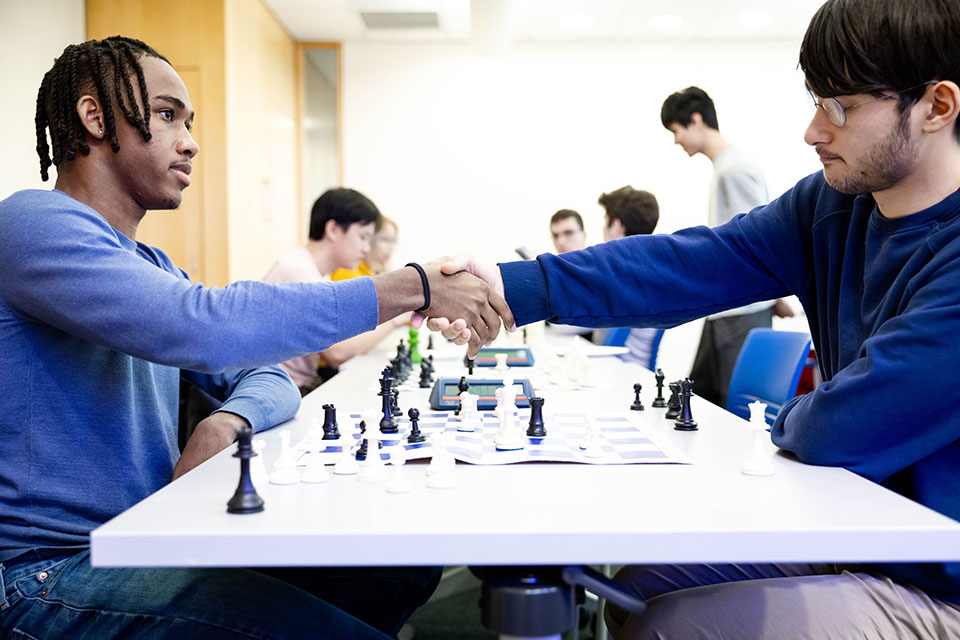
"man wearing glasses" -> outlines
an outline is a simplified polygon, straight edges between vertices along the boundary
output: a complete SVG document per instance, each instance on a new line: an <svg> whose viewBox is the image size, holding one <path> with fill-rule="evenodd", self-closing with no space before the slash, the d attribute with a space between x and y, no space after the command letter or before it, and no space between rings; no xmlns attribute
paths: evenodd
<svg viewBox="0 0 960 640"><path fill-rule="evenodd" d="M960 0L828 0L813 17L800 49L800 66L818 106L803 138L822 159L823 171L807 177L771 203L714 228L696 227L668 235L637 236L573 252L490 268L465 259L443 265L446 273L464 267L502 287L519 326L542 319L600 327L612 321L640 326L679 324L706 314L795 293L806 311L824 380L812 393L786 402L771 429L773 442L805 463L843 467L952 518L960 520L960 366L960 143L957 138L960 102ZM647 600L647 612L636 617L609 606L606 618L616 638L960 638L960 562L890 563L855 566L796 564L625 567L616 579Z"/></svg>

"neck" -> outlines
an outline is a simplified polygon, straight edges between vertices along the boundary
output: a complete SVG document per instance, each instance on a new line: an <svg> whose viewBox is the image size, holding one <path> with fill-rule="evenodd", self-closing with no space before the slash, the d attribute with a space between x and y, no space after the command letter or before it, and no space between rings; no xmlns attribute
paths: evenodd
<svg viewBox="0 0 960 640"><path fill-rule="evenodd" d="M329 276L337 267L334 260L332 248L327 240L323 239L317 240L313 239L309 239L305 247L310 254L319 272L324 276Z"/></svg>
<svg viewBox="0 0 960 640"><path fill-rule="evenodd" d="M146 212L132 196L119 187L113 174L102 169L96 162L84 162L85 158L60 163L55 188L97 211L111 226L135 242L138 226Z"/></svg>
<svg viewBox="0 0 960 640"><path fill-rule="evenodd" d="M960 147L953 140L951 131L949 138L943 136L942 144L934 145L941 148L928 148L921 154L925 157L919 160L909 175L900 181L893 187L872 194L881 213L887 218L901 218L924 210L940 202L960 188Z"/></svg>
<svg viewBox="0 0 960 640"><path fill-rule="evenodd" d="M704 143L701 152L713 162L717 156L728 144L718 131L707 127L704 133Z"/></svg>

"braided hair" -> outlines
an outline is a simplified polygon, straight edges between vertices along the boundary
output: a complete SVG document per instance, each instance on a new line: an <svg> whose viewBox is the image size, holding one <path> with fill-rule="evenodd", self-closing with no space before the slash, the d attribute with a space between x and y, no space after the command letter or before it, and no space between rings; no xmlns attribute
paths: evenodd
<svg viewBox="0 0 960 640"><path fill-rule="evenodd" d="M99 98L103 111L105 132L114 153L120 150L115 121L114 104L118 105L127 121L138 130L145 141L150 141L148 95L140 60L145 54L170 62L142 41L121 36L114 36L101 40L92 40L76 45L68 45L43 78L37 97L35 122L41 179L47 181L50 164L58 166L63 160L72 161L80 154L87 155L91 152L86 139L86 131L76 110L77 100L86 93L95 93ZM132 81L135 75L144 108L138 105ZM46 136L49 127L52 148L52 159Z"/></svg>

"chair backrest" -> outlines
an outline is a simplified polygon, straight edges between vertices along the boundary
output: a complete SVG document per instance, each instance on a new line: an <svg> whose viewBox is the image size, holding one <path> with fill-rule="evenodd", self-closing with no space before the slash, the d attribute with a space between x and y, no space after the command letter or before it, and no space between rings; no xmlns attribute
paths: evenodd
<svg viewBox="0 0 960 640"><path fill-rule="evenodd" d="M602 346L624 346L630 331L630 327L622 327L618 328L610 328L605 331L602 342Z"/></svg>
<svg viewBox="0 0 960 640"><path fill-rule="evenodd" d="M795 395L801 373L810 350L811 342L809 335L802 333L780 331L764 328L754 328L748 335L741 349L734 367L727 395L726 410L746 419L750 416L748 404L757 400L767 404L766 418L773 421L784 403Z"/></svg>
<svg viewBox="0 0 960 640"><path fill-rule="evenodd" d="M605 346L624 346L629 349L629 353L622 355L621 359L639 364L652 371L656 370L656 363L659 347L665 331L664 329L644 329L617 328L606 330L602 343Z"/></svg>
<svg viewBox="0 0 960 640"><path fill-rule="evenodd" d="M657 332L651 345L651 352L649 364L646 367L651 371L656 371L656 363L659 347L665 332L665 329L659 329Z"/></svg>

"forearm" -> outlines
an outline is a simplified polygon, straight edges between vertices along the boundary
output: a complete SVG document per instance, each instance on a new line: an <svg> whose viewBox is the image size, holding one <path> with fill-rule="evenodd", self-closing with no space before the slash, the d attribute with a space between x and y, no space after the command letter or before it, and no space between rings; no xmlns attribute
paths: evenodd
<svg viewBox="0 0 960 640"><path fill-rule="evenodd" d="M219 289L191 282L165 255L148 247L136 252L102 218L78 208L58 215L24 219L7 215L0 234L0 297L21 316L44 323L75 336L151 362L206 372L265 365L323 349L334 343L376 326L376 291L366 277L340 283L289 283L274 285L255 282L238 282Z"/></svg>
<svg viewBox="0 0 960 640"><path fill-rule="evenodd" d="M231 445L236 439L237 430L249 423L244 418L238 415L226 412L220 412L212 415L200 422L184 448L183 453L175 466L172 479L176 479Z"/></svg>
<svg viewBox="0 0 960 640"><path fill-rule="evenodd" d="M300 394L287 373L277 365L252 369L227 372L220 374L203 374L191 371L182 371L181 375L215 398L224 402L217 412L228 412L241 416L257 431L265 430L290 419L295 415L300 405Z"/></svg>
<svg viewBox="0 0 960 640"><path fill-rule="evenodd" d="M957 440L959 434L955 414L960 378L953 360L956 331L950 330L960 309L941 303L942 307L934 311L908 312L889 321L863 344L861 355L809 394L792 399L782 408L770 432L776 445L797 455L800 460L813 464L844 467L878 483ZM918 428L917 407L922 407L922 428ZM933 375L921 375L922 371L937 372ZM926 330L930 327L940 327L937 331Z"/></svg>
<svg viewBox="0 0 960 640"><path fill-rule="evenodd" d="M809 256L804 243L808 241L820 183L814 175L767 206L716 228L696 227L668 235L634 236L559 255L543 254L536 261L501 263L505 296L520 325L542 320L592 327L637 326L670 327L712 313L805 290L810 277Z"/></svg>
<svg viewBox="0 0 960 640"><path fill-rule="evenodd" d="M417 309L423 306L425 299L423 286L418 272L413 267L406 267L392 272L372 277L373 282L376 289L378 301L378 324L382 324L403 313Z"/></svg>

